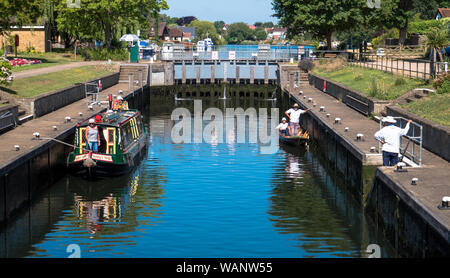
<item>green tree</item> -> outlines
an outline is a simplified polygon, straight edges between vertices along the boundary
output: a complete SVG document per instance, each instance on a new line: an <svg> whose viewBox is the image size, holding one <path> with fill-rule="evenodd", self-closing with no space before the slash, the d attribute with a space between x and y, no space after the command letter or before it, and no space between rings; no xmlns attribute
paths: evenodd
<svg viewBox="0 0 450 278"><path fill-rule="evenodd" d="M193 20L189 25L189 27L195 27L196 29L196 36L198 40L202 40L208 37L212 39L215 45L216 44L220 44L220 42L218 34L215 25L211 22L207 21L203 21Z"/></svg>
<svg viewBox="0 0 450 278"><path fill-rule="evenodd" d="M273 28L275 26L273 22L267 22L265 23L264 23L262 27L267 28Z"/></svg>
<svg viewBox="0 0 450 278"><path fill-rule="evenodd" d="M254 32L256 40L259 41L263 41L267 39L267 34L264 28L260 27L259 27L257 28L256 28L255 32Z"/></svg>
<svg viewBox="0 0 450 278"><path fill-rule="evenodd" d="M254 40L254 32L250 29L246 23L241 22L237 23L234 23L228 26L228 32L226 38L229 44L239 44L246 40Z"/></svg>
<svg viewBox="0 0 450 278"><path fill-rule="evenodd" d="M440 57L440 61L443 61L443 56L441 52L441 50L449 45L449 33L448 26L444 26L446 27L445 29L443 25L442 28L432 27L426 34L426 45L432 49L434 51L431 51L431 52L433 56L433 61L435 61L436 55L432 53L435 51L436 51Z"/></svg>
<svg viewBox="0 0 450 278"><path fill-rule="evenodd" d="M214 25L218 34L223 34L223 27L225 26L225 22L223 21L216 21L215 20Z"/></svg>
<svg viewBox="0 0 450 278"><path fill-rule="evenodd" d="M328 49L331 49L331 43L333 32L348 30L352 27L360 25L365 22L364 13L370 9L367 5L366 1L360 0L347 0L345 1L337 0L273 0L274 15L280 19L280 24L288 28L288 34L290 38L303 32L307 32L312 34L319 39L326 39Z"/></svg>
<svg viewBox="0 0 450 278"><path fill-rule="evenodd" d="M67 0L58 0L58 5L55 7L58 14L56 20L59 30L66 32L76 39L90 39L103 40L108 48L112 47L112 42L114 38L122 33L135 28L135 26L148 24L151 17L157 16L160 11L168 8L166 0L86 0L81 3L81 8L75 8L67 7Z"/></svg>

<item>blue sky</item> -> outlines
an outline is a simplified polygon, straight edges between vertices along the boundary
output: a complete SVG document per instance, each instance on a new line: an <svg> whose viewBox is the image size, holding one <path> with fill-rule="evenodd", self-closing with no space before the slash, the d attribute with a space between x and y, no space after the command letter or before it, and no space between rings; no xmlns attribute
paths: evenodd
<svg viewBox="0 0 450 278"><path fill-rule="evenodd" d="M240 22L245 22L251 24L259 21L263 22L272 21L276 23L277 19L272 17L273 12L272 7L271 0L167 0L170 9L162 12L172 17L195 16L200 20L215 21L222 20L227 23Z"/></svg>

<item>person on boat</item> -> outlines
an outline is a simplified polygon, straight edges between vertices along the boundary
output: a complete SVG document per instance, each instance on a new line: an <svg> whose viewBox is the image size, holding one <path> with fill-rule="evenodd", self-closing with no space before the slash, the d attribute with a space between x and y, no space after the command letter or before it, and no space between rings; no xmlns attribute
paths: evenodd
<svg viewBox="0 0 450 278"><path fill-rule="evenodd" d="M399 163L400 142L400 138L408 133L410 126L411 120L409 120L405 128L402 129L394 125L398 122L391 116L389 116L382 119L383 127L382 129L375 133L374 137L378 141L383 145L382 150L383 166L394 166Z"/></svg>
<svg viewBox="0 0 450 278"><path fill-rule="evenodd" d="M282 118L282 123L281 123L275 128L278 129L280 134L284 136L289 136L290 134L289 130L289 126L287 122L287 120L286 118Z"/></svg>
<svg viewBox="0 0 450 278"><path fill-rule="evenodd" d="M98 152L98 149L100 145L100 136L98 127L96 126L95 119L90 119L89 121L89 125L85 130L86 148L89 150L94 152Z"/></svg>
<svg viewBox="0 0 450 278"><path fill-rule="evenodd" d="M291 136L297 136L301 134L300 123L300 115L305 113L311 110L311 109L304 110L300 109L298 104L296 102L293 107L285 112L285 115L289 118L290 122L289 123L291 134Z"/></svg>
<svg viewBox="0 0 450 278"><path fill-rule="evenodd" d="M113 110L128 110L128 103L126 101L125 102L121 96L118 96L116 101L113 104Z"/></svg>

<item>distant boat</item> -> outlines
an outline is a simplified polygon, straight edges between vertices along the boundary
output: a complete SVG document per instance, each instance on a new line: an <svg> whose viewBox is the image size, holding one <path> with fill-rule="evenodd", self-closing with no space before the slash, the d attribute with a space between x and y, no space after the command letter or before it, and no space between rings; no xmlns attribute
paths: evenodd
<svg viewBox="0 0 450 278"><path fill-rule="evenodd" d="M206 39L198 41L197 44L197 52L208 52L212 51L214 47L214 44L212 40L213 39L207 38Z"/></svg>

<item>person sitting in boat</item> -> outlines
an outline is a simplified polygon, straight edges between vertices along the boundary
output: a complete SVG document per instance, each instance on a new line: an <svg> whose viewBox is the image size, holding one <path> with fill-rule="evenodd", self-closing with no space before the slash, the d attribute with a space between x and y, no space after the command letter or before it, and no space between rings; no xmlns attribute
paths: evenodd
<svg viewBox="0 0 450 278"><path fill-rule="evenodd" d="M296 102L293 107L285 112L285 115L289 118L290 122L289 123L291 134L291 136L299 136L302 132L300 128L300 115L305 113L311 110L311 109L304 110L300 109L299 110L299 106Z"/></svg>
<svg viewBox="0 0 450 278"><path fill-rule="evenodd" d="M280 135L287 136L291 135L290 134L289 130L289 126L286 118L282 118L282 123L281 123L275 128L279 130Z"/></svg>
<svg viewBox="0 0 450 278"><path fill-rule="evenodd" d="M128 103L126 101L125 102L121 96L118 96L116 101L113 104L113 110L128 110Z"/></svg>
<svg viewBox="0 0 450 278"><path fill-rule="evenodd" d="M100 145L100 137L99 130L95 123L95 119L90 119L89 122L89 126L86 128L85 133L86 146L87 150L95 152L98 152L98 149Z"/></svg>

